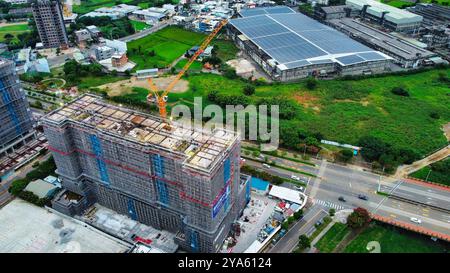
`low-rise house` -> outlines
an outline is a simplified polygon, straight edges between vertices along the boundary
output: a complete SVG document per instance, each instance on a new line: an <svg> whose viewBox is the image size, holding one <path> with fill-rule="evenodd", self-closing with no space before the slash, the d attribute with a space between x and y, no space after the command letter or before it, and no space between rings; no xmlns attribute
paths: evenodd
<svg viewBox="0 0 450 273"><path fill-rule="evenodd" d="M59 188L56 186L41 179L40 179L30 182L24 190L27 191L31 192L40 198L52 198Z"/></svg>

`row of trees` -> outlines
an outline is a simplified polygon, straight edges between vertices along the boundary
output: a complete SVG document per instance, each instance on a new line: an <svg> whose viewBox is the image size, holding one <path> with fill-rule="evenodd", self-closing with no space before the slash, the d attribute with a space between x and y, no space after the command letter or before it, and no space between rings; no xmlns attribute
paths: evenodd
<svg viewBox="0 0 450 273"><path fill-rule="evenodd" d="M103 72L102 67L100 64L94 63L96 64L82 65L80 64L74 60L70 60L65 63L64 66L63 70L65 74L65 78L69 84L77 84L80 82L80 78L88 76L104 76L106 72Z"/></svg>

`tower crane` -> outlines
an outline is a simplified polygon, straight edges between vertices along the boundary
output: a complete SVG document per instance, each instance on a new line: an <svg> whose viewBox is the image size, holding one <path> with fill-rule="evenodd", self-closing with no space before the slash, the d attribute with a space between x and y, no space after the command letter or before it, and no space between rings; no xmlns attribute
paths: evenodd
<svg viewBox="0 0 450 273"><path fill-rule="evenodd" d="M148 84L149 82L150 89L154 96L156 100L157 105L159 109L159 113L162 118L167 118L167 111L166 111L168 95L177 83L189 68L192 63L203 53L206 48L213 39L222 28L222 27L228 23L228 19L224 19L214 29L202 43L196 52L189 58L188 62L184 65L182 69L177 75L174 80L170 83L164 91L160 92L153 82L151 78L148 79ZM149 102L153 101L152 98L152 94L147 95L147 101Z"/></svg>

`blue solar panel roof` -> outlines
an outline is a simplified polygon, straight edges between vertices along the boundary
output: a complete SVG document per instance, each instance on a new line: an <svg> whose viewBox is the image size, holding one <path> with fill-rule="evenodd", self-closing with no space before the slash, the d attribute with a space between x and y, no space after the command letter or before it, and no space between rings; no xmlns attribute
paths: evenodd
<svg viewBox="0 0 450 273"><path fill-rule="evenodd" d="M355 63L387 59L387 57L360 43L353 40L344 34L332 28L322 24L300 13L297 13L287 7L274 7L270 8L261 8L249 9L241 11L242 18L232 19L230 23L279 64L283 64L288 69L311 64L337 62L343 65L350 65Z"/></svg>
<svg viewBox="0 0 450 273"><path fill-rule="evenodd" d="M239 13L242 17L246 17L258 15L267 14L280 14L291 13L295 13L295 11L288 7L284 6L275 6L273 7L258 8L244 9L239 12Z"/></svg>

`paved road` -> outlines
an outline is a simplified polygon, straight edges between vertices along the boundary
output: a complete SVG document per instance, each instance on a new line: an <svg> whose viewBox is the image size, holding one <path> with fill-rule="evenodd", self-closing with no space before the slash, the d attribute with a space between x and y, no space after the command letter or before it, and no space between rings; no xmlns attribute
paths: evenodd
<svg viewBox="0 0 450 273"><path fill-rule="evenodd" d="M150 28L125 37L120 38L119 40L124 42L128 42L142 38L150 34L166 27L172 23L171 19L167 21L161 22L155 25Z"/></svg>
<svg viewBox="0 0 450 273"><path fill-rule="evenodd" d="M383 177L369 172L328 162L324 164L320 161L316 161L317 167L314 173L321 178L311 179L306 190L306 194L313 199L315 203L325 208L344 209L348 208L363 207L382 216L394 218L394 219L412 224L409 219L413 216L422 220L420 226L426 228L439 232L450 235L450 214L427 207L422 206L396 200L390 199L376 193L380 183L380 190L387 193L396 194L413 201L419 201L429 205L433 205L449 209L450 207L450 192L448 191L432 188L387 177ZM247 159L246 164L259 168L276 175L288 178L294 173L274 167L269 169L262 167L261 163L252 161ZM368 196L368 201L362 200L358 198L359 193ZM290 166L297 164L299 170L305 167L301 164L291 162ZM342 202L337 199L341 196L345 198L347 202ZM286 182L283 186L294 187Z"/></svg>
<svg viewBox="0 0 450 273"><path fill-rule="evenodd" d="M319 206L314 206L306 213L305 213L304 217L293 226L289 230L268 252L271 253L289 253L293 251L296 247L298 243L298 239L300 235L304 234L311 230L315 223L324 217L328 215L326 211L325 211Z"/></svg>

